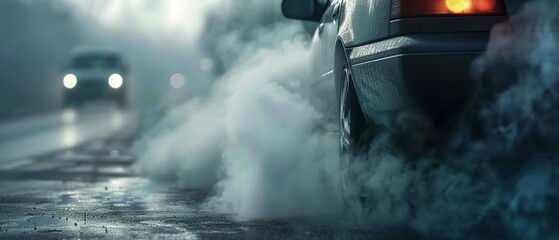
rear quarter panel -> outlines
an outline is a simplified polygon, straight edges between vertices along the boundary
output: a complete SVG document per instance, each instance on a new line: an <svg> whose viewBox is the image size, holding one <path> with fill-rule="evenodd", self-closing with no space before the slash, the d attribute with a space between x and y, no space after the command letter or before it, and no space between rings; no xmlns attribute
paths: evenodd
<svg viewBox="0 0 559 240"><path fill-rule="evenodd" d="M340 15L339 33L339 37L346 48L357 46L387 37L389 33L390 9L391 0L344 0L342 11Z"/></svg>

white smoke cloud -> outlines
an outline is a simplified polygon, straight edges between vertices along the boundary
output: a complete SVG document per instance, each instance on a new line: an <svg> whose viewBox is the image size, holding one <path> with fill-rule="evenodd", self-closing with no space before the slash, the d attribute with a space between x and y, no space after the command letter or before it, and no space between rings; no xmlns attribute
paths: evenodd
<svg viewBox="0 0 559 240"><path fill-rule="evenodd" d="M215 185L217 181L223 142L225 135L220 120L224 114L218 102L202 103L197 101L175 108L167 115L144 137L144 141L138 143L135 147L141 156L140 166L143 173L152 178L169 181L178 181L183 187L208 189Z"/></svg>
<svg viewBox="0 0 559 240"><path fill-rule="evenodd" d="M559 76L556 58L559 3L551 0L538 0L533 2L507 24L496 26L487 51L472 67L480 85L476 97L479 102L472 111L476 118L469 129L482 134L462 134L456 137L455 149L443 155L430 156L426 154L413 159L391 146L393 135L383 134L372 143L370 151L361 157L352 170L357 176L359 186L369 192L368 204L357 211L360 220L378 225L406 225L428 236L456 239L464 238L557 239L557 213L552 209L559 196L556 186L559 167L545 155L556 147L558 98L556 93ZM238 36L238 31L227 34L216 50L225 61L226 70L208 97L200 98L175 109L137 144L140 154L139 166L145 174L156 178L177 181L188 187L214 187L215 195L209 199L208 206L220 211L230 211L249 218L340 213L343 209L337 153L337 137L321 131L316 124L322 116L298 90L298 85L309 77L310 61L307 42L297 37L301 30L297 25L277 24L267 30L256 31L247 39Z"/></svg>
<svg viewBox="0 0 559 240"><path fill-rule="evenodd" d="M218 200L229 203L231 208L241 215L250 217L277 216L325 212L338 204L333 186L332 177L337 172L337 155L336 142L320 133L316 133L314 129L321 116L300 94L294 91L301 81L308 80L308 70L310 66L310 57L307 44L296 41L286 41L271 49L262 49L257 51L242 64L236 67L225 77L229 83L230 96L226 102L227 113L224 117L228 140L224 154L225 178L218 186ZM277 29L262 34L274 36Z"/></svg>
<svg viewBox="0 0 559 240"><path fill-rule="evenodd" d="M140 167L146 174L161 179L169 177L180 182L183 186L196 187L212 187L212 181L199 182L201 178L217 181L216 196L210 201L209 205L222 211L232 211L246 217L264 217L337 211L340 203L332 177L337 174L337 158L336 139L314 130L321 116L298 91L299 82L309 80L310 54L307 42L299 37L302 30L299 24L277 24L271 29L258 31L255 41L244 43L242 56L215 85L210 96L184 105L167 116L140 145L146 151L141 154Z"/></svg>

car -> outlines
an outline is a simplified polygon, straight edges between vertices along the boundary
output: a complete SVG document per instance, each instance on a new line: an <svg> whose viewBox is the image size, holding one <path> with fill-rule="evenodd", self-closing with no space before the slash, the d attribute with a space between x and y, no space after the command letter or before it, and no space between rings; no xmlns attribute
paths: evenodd
<svg viewBox="0 0 559 240"><path fill-rule="evenodd" d="M99 100L108 100L121 106L125 106L126 102L126 88L129 83L128 74L128 68L124 60L122 55L118 50L106 47L81 47L70 51L68 63L62 69L63 75L61 83L64 88L63 95L63 106L78 106L90 101Z"/></svg>
<svg viewBox="0 0 559 240"><path fill-rule="evenodd" d="M313 78L306 83L311 91L311 100L317 109L325 114L325 125L334 125L339 134L339 146L344 176L344 187L352 185L350 169L355 156L367 151L372 140L388 134L398 150L410 155L434 149L444 149L450 141L452 134L470 103L476 88L475 82L470 76L470 67L473 61L485 51L493 25L507 20L508 16L518 11L525 0L283 0L282 10L285 17L298 20L313 21L317 23L311 43L311 51Z"/></svg>

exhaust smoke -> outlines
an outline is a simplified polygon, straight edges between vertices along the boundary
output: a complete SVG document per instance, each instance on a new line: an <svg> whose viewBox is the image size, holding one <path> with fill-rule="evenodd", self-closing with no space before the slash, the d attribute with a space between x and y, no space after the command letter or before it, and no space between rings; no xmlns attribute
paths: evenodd
<svg viewBox="0 0 559 240"><path fill-rule="evenodd" d="M559 99L557 93L559 77L557 54L559 3L552 0L538 0L528 3L519 14L494 28L486 53L473 63L472 70L478 81L478 88L467 127L454 137L452 149L443 155L422 155L412 159L392 146L390 133L381 134L373 141L370 149L352 168L358 187L369 192L367 205L347 211L342 202L341 180L336 137L318 127L322 114L313 108L298 86L310 77L310 61L309 42L299 37L302 29L299 25L278 23L266 30L253 31L247 40L232 32L215 53L224 58L224 73L213 85L209 95L199 97L171 110L156 127L150 130L136 145L140 156L139 170L152 178L175 181L189 188L212 188L214 192L207 205L214 210L232 212L248 218L285 217L303 215L339 214L372 226L403 225L429 236L443 238L496 239L553 239L559 237L559 214L553 209L559 198L558 180L559 168L555 149L558 145ZM235 51L220 52L233 46Z"/></svg>
<svg viewBox="0 0 559 240"><path fill-rule="evenodd" d="M362 156L354 168L359 187L366 189L370 195L362 217L376 224L395 224L408 225L425 234L444 238L495 239L553 239L559 237L557 212L552 209L559 196L559 191L556 187L559 170L559 159L556 151L559 103L557 93L559 77L557 52L558 46L559 2L546 0L539 0L528 3L521 12L508 22L497 25L493 30L487 52L473 63L472 70L477 79L478 88L471 111L470 125L453 139L454 148L443 156L421 156L408 160L403 153L395 151L389 140L390 136L377 138L366 155Z"/></svg>
<svg viewBox="0 0 559 240"><path fill-rule="evenodd" d="M330 212L324 209L339 209L340 202L332 186L332 176L337 174L337 149L329 147L336 145L336 138L329 137L314 128L321 116L302 95L298 90L301 81L309 80L310 55L308 42L301 38L301 25L287 24L278 24L270 29L259 31L257 40L245 46L249 51L218 80L209 97L190 102L176 109L163 120L141 144L147 144L146 151L142 153L140 166L146 174L159 178L173 175L183 186L208 188L216 184L216 195L210 200L208 205L221 211L232 211L246 217L275 217L298 214ZM199 182L212 177L215 182L209 181ZM261 44L262 39L266 39L265 44Z"/></svg>

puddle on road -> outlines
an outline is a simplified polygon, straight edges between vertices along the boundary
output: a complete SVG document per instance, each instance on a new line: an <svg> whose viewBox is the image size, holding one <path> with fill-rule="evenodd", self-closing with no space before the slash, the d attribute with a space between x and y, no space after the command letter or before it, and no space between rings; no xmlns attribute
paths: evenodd
<svg viewBox="0 0 559 240"><path fill-rule="evenodd" d="M55 227L63 227L72 226L74 225L70 221L66 221L66 218L59 217L52 215L48 216L44 215L46 216L37 216L31 217L22 222L18 223L18 225L17 226L22 228L29 227L33 227L35 226L40 227L44 226Z"/></svg>
<svg viewBox="0 0 559 240"><path fill-rule="evenodd" d="M50 216L44 215L40 216L35 216L27 218L21 221L17 222L15 226L9 229L19 231L26 232L30 232L34 231L39 232L58 232L74 230L78 230L77 225L69 219L65 217L60 216L48 215Z"/></svg>
<svg viewBox="0 0 559 240"><path fill-rule="evenodd" d="M79 195L75 194L65 194L60 197L60 202L59 200L58 204L65 205L75 205L79 203Z"/></svg>

